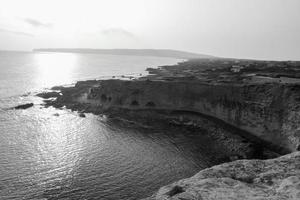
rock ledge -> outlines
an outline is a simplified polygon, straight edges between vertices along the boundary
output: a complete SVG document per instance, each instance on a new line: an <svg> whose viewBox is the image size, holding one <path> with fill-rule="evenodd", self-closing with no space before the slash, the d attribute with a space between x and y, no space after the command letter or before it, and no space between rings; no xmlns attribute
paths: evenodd
<svg viewBox="0 0 300 200"><path fill-rule="evenodd" d="M236 200L254 200L252 199L261 200L283 200L287 199L292 200L296 200L300 199L300 151L274 159L266 160L240 160L215 166L201 171L192 177L174 183L163 187L155 194L151 197L144 199L147 200L229 200L227 199Z"/></svg>

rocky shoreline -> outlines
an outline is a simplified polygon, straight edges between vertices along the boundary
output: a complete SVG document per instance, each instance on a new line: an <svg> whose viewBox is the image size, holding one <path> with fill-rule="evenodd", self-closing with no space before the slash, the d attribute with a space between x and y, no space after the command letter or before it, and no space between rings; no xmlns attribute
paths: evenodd
<svg viewBox="0 0 300 200"><path fill-rule="evenodd" d="M103 114L113 117L117 116L147 123L151 121L159 120L169 124L206 129L223 124L232 128L216 132L210 132L220 143L227 144L231 156L223 161L230 161L240 159L261 159L272 158L300 150L300 62L282 62L260 61L225 59L195 59L172 66L164 66L157 69L148 69L150 75L142 78L129 80L94 80L77 82L74 87L54 87L51 92L36 95L45 99L45 106L70 109L79 112L81 116L88 112L96 114ZM300 173L299 154L295 153L269 161L255 160L243 160L210 168L201 172L193 178L180 181L179 184L162 188L152 199L254 199L297 199L299 195L299 179L293 178ZM272 184L262 182L255 178L271 174ZM291 188L291 194L281 189L292 182L297 184ZM295 170L291 176L287 176L281 173L291 169ZM233 179L241 174L251 174L251 182L249 177ZM275 163L289 163L276 168ZM219 167L224 173L217 176ZM211 176L202 175L209 171ZM216 188L215 197L213 192ZM246 149L251 151L246 153Z"/></svg>

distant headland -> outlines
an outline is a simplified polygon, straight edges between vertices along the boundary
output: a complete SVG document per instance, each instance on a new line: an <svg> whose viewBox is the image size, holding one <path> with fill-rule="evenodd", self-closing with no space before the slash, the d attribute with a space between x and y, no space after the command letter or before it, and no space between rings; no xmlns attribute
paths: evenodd
<svg viewBox="0 0 300 200"><path fill-rule="evenodd" d="M38 49L33 49L34 52L56 52L77 53L84 53L99 54L120 55L144 56L166 57L177 58L182 59L203 58L216 58L216 57L209 55L195 53L183 51L174 50L166 49L99 49L79 48L42 48Z"/></svg>

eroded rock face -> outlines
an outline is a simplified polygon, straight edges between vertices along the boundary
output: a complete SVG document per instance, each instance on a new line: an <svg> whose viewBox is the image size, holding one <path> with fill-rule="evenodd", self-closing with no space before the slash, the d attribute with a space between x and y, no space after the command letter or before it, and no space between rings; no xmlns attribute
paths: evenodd
<svg viewBox="0 0 300 200"><path fill-rule="evenodd" d="M157 81L134 81L112 80L101 81L100 86L92 88L88 96L90 100L97 100L103 109L118 108L141 109L154 109L177 110L197 112L220 119L227 123L246 131L265 141L269 142L280 148L285 153L299 149L300 139L300 85L294 84L207 84L195 82Z"/></svg>
<svg viewBox="0 0 300 200"><path fill-rule="evenodd" d="M226 200L230 199L235 200L252 200L254 199L283 200L287 199L292 200L296 200L300 199L300 151L274 159L268 160L241 160L212 167L201 171L192 177L187 179L181 180L170 185L162 187L157 193L144 200Z"/></svg>

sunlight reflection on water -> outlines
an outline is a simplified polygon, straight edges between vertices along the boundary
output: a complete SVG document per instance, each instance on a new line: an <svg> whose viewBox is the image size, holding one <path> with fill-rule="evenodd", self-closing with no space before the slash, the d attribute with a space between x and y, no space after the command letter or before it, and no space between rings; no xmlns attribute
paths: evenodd
<svg viewBox="0 0 300 200"><path fill-rule="evenodd" d="M123 122L113 122L91 114L87 114L86 118L80 118L76 112L41 107L42 100L34 96L35 92L57 85L69 84L79 79L84 80L91 77L108 76L108 77L131 73L139 74L145 72L145 68L176 63L177 59L165 58L104 55L91 54L87 55L66 53L0 53L0 199L131 199L135 199L143 197L160 186L178 179L192 174L200 168L209 165L198 150L202 138L196 141L180 131L171 129L167 135L159 128L155 131ZM12 110L7 108L30 102L35 103L33 107L26 110ZM181 139L174 142L174 133L178 133ZM184 146L185 151L178 150L179 145ZM195 156L185 156L190 153Z"/></svg>
<svg viewBox="0 0 300 200"><path fill-rule="evenodd" d="M68 83L72 81L72 73L77 67L78 69L78 58L79 57L74 54L65 53L63 54L39 53L38 54L34 54L34 58L36 63L38 66L37 71L36 82L42 85L54 85Z"/></svg>
<svg viewBox="0 0 300 200"><path fill-rule="evenodd" d="M180 61L179 59L158 57L124 56L111 55L91 54L67 53L57 53L35 52L19 53L21 52L0 52L0 105L3 97L10 97L20 95L31 92L38 91L58 85L66 85L71 84L79 80L106 78L112 78L112 76L118 76L132 74L138 75L143 74L147 74L144 70L148 67L156 67L160 65L170 65Z"/></svg>

